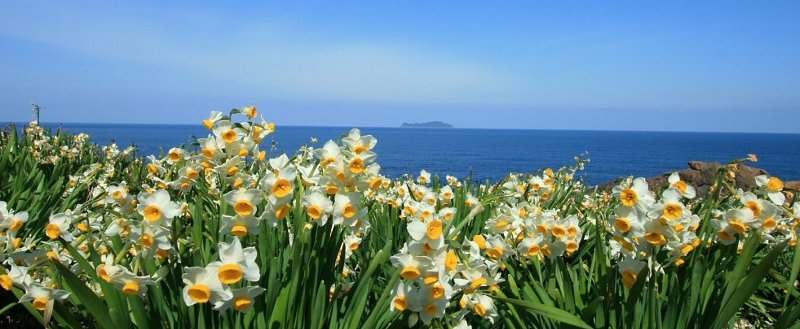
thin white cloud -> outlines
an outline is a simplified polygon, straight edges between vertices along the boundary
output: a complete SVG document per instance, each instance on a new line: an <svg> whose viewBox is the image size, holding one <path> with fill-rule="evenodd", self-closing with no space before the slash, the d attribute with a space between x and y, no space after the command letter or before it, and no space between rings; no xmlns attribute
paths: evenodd
<svg viewBox="0 0 800 329"><path fill-rule="evenodd" d="M404 45L367 40L341 41L320 40L272 23L244 22L224 33L202 25L204 19L216 19L199 14L188 18L177 16L171 22L157 21L170 15L161 13L156 17L140 18L126 12L126 8L78 8L73 4L49 3L38 10L29 8L8 8L0 14L0 33L9 37L46 44L107 60L113 59L182 70L210 79L221 79L228 82L231 89L275 97L341 100L407 102L498 102L508 99L509 92L515 84L510 75L485 65ZM210 26L219 27L221 22L207 21Z"/></svg>

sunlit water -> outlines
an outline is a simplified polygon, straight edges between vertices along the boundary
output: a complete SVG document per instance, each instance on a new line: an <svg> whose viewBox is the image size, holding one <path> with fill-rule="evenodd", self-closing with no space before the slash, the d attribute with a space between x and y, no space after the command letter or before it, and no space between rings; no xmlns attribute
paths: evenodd
<svg viewBox="0 0 800 329"><path fill-rule="evenodd" d="M470 175L477 180L499 180L509 172L529 172L549 167L556 168L574 163L573 158L586 152L591 160L583 174L588 184L598 184L629 175L654 176L670 171L687 168L687 162L693 160L726 162L753 153L758 155L760 161L755 165L785 180L800 180L800 134L763 134L589 131L463 129L386 128L361 128L362 134L371 134L379 140L375 149L383 173L395 178L405 173L417 173L422 169L441 175L452 175L462 178ZM85 132L91 135L93 141L103 144L115 141L122 147L132 143L138 146L140 154L157 154L174 146L191 143L191 136L205 137L209 132L201 126L167 125L87 124L64 124L64 128L71 132ZM265 149L269 149L268 143L274 141L277 149L269 155L274 156L281 152L292 154L302 145L321 147L327 139L336 139L350 130L342 127L296 127L278 126L276 133L265 141ZM311 144L311 136L319 139L318 144Z"/></svg>

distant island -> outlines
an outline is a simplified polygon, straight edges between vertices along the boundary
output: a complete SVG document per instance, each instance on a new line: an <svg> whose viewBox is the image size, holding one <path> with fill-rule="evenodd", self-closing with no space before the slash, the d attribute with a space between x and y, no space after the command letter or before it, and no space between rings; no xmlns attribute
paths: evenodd
<svg viewBox="0 0 800 329"><path fill-rule="evenodd" d="M439 121L429 121L431 122L419 123L409 123L405 122L400 126L402 127L417 128L453 128L453 126L447 123L446 123Z"/></svg>

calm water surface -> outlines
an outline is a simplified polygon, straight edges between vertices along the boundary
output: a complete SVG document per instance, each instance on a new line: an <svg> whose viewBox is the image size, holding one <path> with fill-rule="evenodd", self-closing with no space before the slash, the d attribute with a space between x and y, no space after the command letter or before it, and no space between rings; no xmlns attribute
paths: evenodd
<svg viewBox="0 0 800 329"><path fill-rule="evenodd" d="M408 173L417 173L422 169L442 175L465 177L470 175L479 180L499 180L509 172L529 172L549 167L556 168L574 163L573 157L587 152L591 162L587 166L584 176L588 184L598 184L628 175L653 176L687 167L687 162L693 160L726 162L755 152L760 158L756 165L785 180L800 180L800 134L764 134L590 131L461 129L387 128L361 128L362 134L371 134L378 139L376 150L383 173L393 177ZM201 126L166 125L88 124L63 124L64 128L71 132L85 132L91 135L93 141L103 144L115 141L122 147L132 143L138 146L141 154L157 154L174 146L191 143L191 136L205 137L209 132ZM293 153L302 145L310 144L310 137L316 137L321 141L315 145L320 148L327 139L336 139L348 132L350 128L336 127L296 127L278 126L276 133L271 136L279 152Z"/></svg>

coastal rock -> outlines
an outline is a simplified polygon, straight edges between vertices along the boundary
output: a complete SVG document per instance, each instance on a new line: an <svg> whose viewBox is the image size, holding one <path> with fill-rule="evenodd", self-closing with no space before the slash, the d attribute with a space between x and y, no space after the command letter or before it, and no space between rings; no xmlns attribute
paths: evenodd
<svg viewBox="0 0 800 329"><path fill-rule="evenodd" d="M687 169L677 171L682 180L695 187L699 197L706 195L710 187L713 183L717 169L722 165L718 162L689 161ZM765 170L748 166L743 164L738 164L735 177L736 187L745 190L756 188L755 177L760 175L769 174ZM668 184L668 177L674 172L667 172L660 176L645 178L651 189L661 188ZM794 193L800 191L800 181L790 181L785 183L784 190L790 191ZM598 186L599 189L610 191L615 186L619 184L624 178L620 178Z"/></svg>

